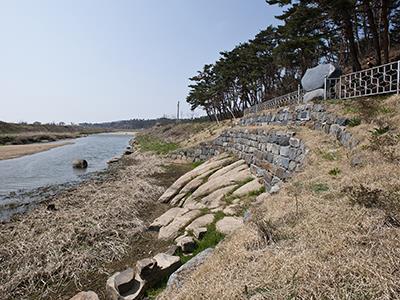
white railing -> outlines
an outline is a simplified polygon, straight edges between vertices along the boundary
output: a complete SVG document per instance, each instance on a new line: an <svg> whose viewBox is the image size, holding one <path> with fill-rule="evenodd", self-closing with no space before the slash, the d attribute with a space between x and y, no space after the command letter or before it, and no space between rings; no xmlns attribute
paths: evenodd
<svg viewBox="0 0 400 300"><path fill-rule="evenodd" d="M400 61L398 61L360 71L340 76L339 78L326 78L326 82L325 84L326 88L325 99L349 99L359 97L393 93L399 94L400 90Z"/></svg>
<svg viewBox="0 0 400 300"><path fill-rule="evenodd" d="M337 78L325 78L324 99L349 99L353 98L394 93L400 94L400 61L390 63L368 69L343 75ZM244 110L245 115L258 112L267 109L271 109L294 104L302 103L304 94L299 84L298 91L294 92L262 102Z"/></svg>
<svg viewBox="0 0 400 300"><path fill-rule="evenodd" d="M299 85L298 91L274 98L267 101L256 104L244 110L245 115L268 109L271 109L279 107L284 106L301 103L303 100L303 96L304 94Z"/></svg>

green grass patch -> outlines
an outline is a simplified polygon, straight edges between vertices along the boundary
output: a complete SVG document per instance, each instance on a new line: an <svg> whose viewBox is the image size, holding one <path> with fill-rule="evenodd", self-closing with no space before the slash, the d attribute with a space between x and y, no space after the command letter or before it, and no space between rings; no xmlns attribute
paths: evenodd
<svg viewBox="0 0 400 300"><path fill-rule="evenodd" d="M384 106L378 108L378 113L383 114L389 114L394 113L394 110L391 108Z"/></svg>
<svg viewBox="0 0 400 300"><path fill-rule="evenodd" d="M345 112L343 113L350 114L355 114L360 112L360 109L359 108L354 106L350 103L346 105L343 110Z"/></svg>
<svg viewBox="0 0 400 300"><path fill-rule="evenodd" d="M265 193L266 189L265 190L265 186L262 186L261 188L255 191L253 191L249 193L248 192L248 196L252 197L256 197L263 193Z"/></svg>
<svg viewBox="0 0 400 300"><path fill-rule="evenodd" d="M205 162L203 161L195 161L197 162L193 162L192 165L193 169L194 169L199 166L203 164Z"/></svg>
<svg viewBox="0 0 400 300"><path fill-rule="evenodd" d="M241 187L250 182L255 179L251 177L248 177L242 181L238 182L237 181L237 186L224 196L223 200L229 205L230 204L232 204L233 200L237 199L238 197L232 194Z"/></svg>
<svg viewBox="0 0 400 300"><path fill-rule="evenodd" d="M354 117L350 119L348 125L348 126L353 127L359 126L361 123L361 119L357 117Z"/></svg>
<svg viewBox="0 0 400 300"><path fill-rule="evenodd" d="M205 215L210 213L210 209L206 207L204 208L202 208L200 209L201 215Z"/></svg>
<svg viewBox="0 0 400 300"><path fill-rule="evenodd" d="M149 299L156 299L159 294L167 287L167 283L169 278L169 276L166 276L165 278L153 287L147 290L146 289L145 296Z"/></svg>
<svg viewBox="0 0 400 300"><path fill-rule="evenodd" d="M375 129L371 131L371 134L374 136L378 136L382 135L386 133L390 130L390 127L388 126L381 126L383 127L373 128Z"/></svg>
<svg viewBox="0 0 400 300"><path fill-rule="evenodd" d="M325 183L316 183L311 185L313 186L311 187L314 192L317 193L327 192L329 190L329 186Z"/></svg>
<svg viewBox="0 0 400 300"><path fill-rule="evenodd" d="M156 137L148 135L138 135L135 140L138 144L139 145L139 149L144 152L154 152L158 154L162 154L164 155L176 150L179 148L179 144L175 143L169 142L164 141Z"/></svg>
<svg viewBox="0 0 400 300"><path fill-rule="evenodd" d="M237 188L236 188L231 192L233 192L246 184L254 180L254 178L252 177L248 177L242 181L237 182L238 185Z"/></svg>
<svg viewBox="0 0 400 300"><path fill-rule="evenodd" d="M229 205L233 203L233 200L237 199L238 197L232 194L228 195L225 195L223 201L225 201L227 205Z"/></svg>
<svg viewBox="0 0 400 300"><path fill-rule="evenodd" d="M335 151L325 151L319 150L319 155L324 159L330 161L336 161L340 159L339 154Z"/></svg>
<svg viewBox="0 0 400 300"><path fill-rule="evenodd" d="M336 167L334 168L329 171L329 175L334 176L338 176L341 172L342 171L338 168Z"/></svg>
<svg viewBox="0 0 400 300"><path fill-rule="evenodd" d="M211 224L207 226L207 232L201 240L197 243L195 251L192 254L188 255L183 255L183 253L179 252L178 253L181 259L182 264L186 263L188 261L195 256L208 248L212 248L216 246L220 241L224 239L225 235L221 233L216 230L216 223L220 220L225 216L223 212L218 212L214 214L214 222Z"/></svg>

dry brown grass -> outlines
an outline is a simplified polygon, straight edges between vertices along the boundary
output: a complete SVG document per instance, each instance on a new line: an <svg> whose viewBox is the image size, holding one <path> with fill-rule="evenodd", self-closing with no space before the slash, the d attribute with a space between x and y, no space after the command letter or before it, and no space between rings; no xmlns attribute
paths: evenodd
<svg viewBox="0 0 400 300"><path fill-rule="evenodd" d="M143 133L150 136L154 136L164 141L176 143L180 145L180 147L189 147L194 146L202 142L210 141L216 138L225 129L233 125L232 121L227 120L219 123L214 122L188 123L172 124L161 126L156 126L145 130Z"/></svg>
<svg viewBox="0 0 400 300"><path fill-rule="evenodd" d="M253 210L253 222L248 224L220 244L211 258L187 279L188 280L180 290L173 290L160 296L160 299L360 299L400 299L400 229L395 222L388 222L388 217L400 212L400 170L398 162L387 159L381 149L371 148L371 132L357 129L364 142L357 149L350 151L345 149L329 136L304 128L297 131L310 150L305 169L284 186L279 194L267 197L261 207ZM379 190L392 197L387 202L384 197L379 197L378 205L368 205L369 202L355 201L351 189L356 189L362 185L369 190ZM399 133L398 109L394 115L387 117L392 125L391 133ZM355 154L363 156L363 166L351 167L351 159ZM362 193L357 198L365 199ZM329 172L335 168L337 172Z"/></svg>
<svg viewBox="0 0 400 300"><path fill-rule="evenodd" d="M131 240L143 229L145 220L140 219L142 211L166 189L148 176L164 172L162 166L163 160L154 156L139 154L125 158L127 165L124 169L115 170L115 174L104 182L92 181L82 184L78 188L64 192L51 201L58 210L49 212L46 205L42 205L29 213L15 218L11 223L0 224L0 299L69 299L61 294L66 284L76 290L87 274L101 274L109 271L106 267L108 263L119 259L128 253Z"/></svg>

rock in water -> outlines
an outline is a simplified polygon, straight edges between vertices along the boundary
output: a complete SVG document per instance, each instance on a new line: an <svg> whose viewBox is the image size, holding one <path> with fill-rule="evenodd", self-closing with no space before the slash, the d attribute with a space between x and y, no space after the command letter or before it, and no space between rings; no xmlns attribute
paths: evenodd
<svg viewBox="0 0 400 300"><path fill-rule="evenodd" d="M73 168L80 169L86 169L88 167L88 163L87 161L82 159L77 159L79 160L74 160L72 164L73 164Z"/></svg>
<svg viewBox="0 0 400 300"><path fill-rule="evenodd" d="M307 69L307 70L302 79L301 82L303 89L307 92L322 88L324 87L325 77L330 78L335 78L341 76L341 70L336 67L332 64L321 64L313 68Z"/></svg>

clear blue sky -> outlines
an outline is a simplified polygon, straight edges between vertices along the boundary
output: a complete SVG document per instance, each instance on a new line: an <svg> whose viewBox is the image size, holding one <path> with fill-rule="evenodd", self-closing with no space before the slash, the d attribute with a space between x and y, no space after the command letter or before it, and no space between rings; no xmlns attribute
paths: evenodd
<svg viewBox="0 0 400 300"><path fill-rule="evenodd" d="M151 118L175 114L177 100L181 101L184 115L189 114L189 107L184 103L188 90L189 78L205 64L215 62L221 50L229 50L239 43L250 39L260 30L271 24L277 24L274 18L281 10L277 7L267 6L264 0L62 0L0 0L0 119L5 121L80 122L86 121L93 122L137 118Z"/></svg>

